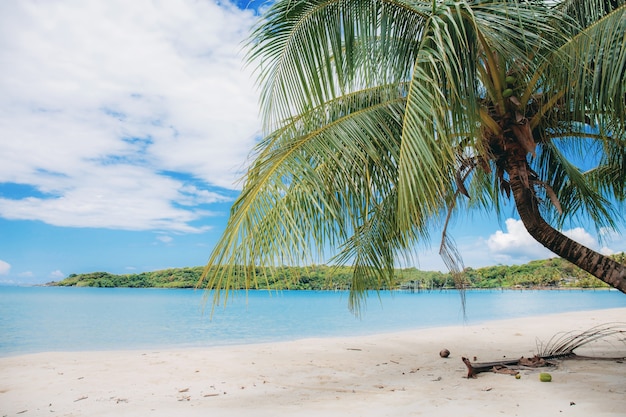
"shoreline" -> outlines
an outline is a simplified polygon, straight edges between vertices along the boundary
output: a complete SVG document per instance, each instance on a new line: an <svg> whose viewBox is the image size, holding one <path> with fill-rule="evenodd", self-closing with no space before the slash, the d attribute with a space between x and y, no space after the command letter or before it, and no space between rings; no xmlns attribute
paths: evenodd
<svg viewBox="0 0 626 417"><path fill-rule="evenodd" d="M538 374L546 368L521 370L521 379L494 373L480 373L477 379L465 379L467 371L460 358L464 356L484 362L535 355L539 344L562 332L583 331L603 323L626 321L626 307L490 321L475 325L429 328L364 336L302 339L294 341L198 348L34 353L0 358L0 405L2 416L76 415L223 416L447 416L453 415L474 416L510 415L525 416L621 416L626 408L626 363L613 360L564 360L548 370L554 378L550 383L539 382ZM619 340L611 339L611 344L597 342L580 352L594 356L626 356L626 336ZM448 359L439 358L439 351L445 348L452 352Z"/></svg>
<svg viewBox="0 0 626 417"><path fill-rule="evenodd" d="M59 282L54 282L29 284L14 284L0 283L0 286L60 288L90 288L113 289L153 289L176 290L211 291L201 287L189 286L177 287L155 286L111 286L103 287L87 285L59 285ZM463 289L466 291L509 291L507 290L520 291L580 290L587 291L620 291L607 285L595 287L589 286L585 287L567 286L558 286L521 286L491 287L467 287ZM321 288L309 289L287 288L237 288L229 291L236 291L243 292L248 291L252 292L259 291L279 292L288 291L310 291L333 292L349 292L350 290L346 288ZM398 288L368 289L367 291L375 292L377 291L400 292L417 293L422 292L445 291L459 291L459 289L454 287L444 287L422 288L413 290L409 287L396 287Z"/></svg>

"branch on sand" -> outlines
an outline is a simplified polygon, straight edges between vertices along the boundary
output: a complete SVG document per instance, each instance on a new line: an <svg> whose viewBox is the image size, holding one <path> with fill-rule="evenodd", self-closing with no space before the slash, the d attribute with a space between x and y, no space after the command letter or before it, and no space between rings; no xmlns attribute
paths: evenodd
<svg viewBox="0 0 626 417"><path fill-rule="evenodd" d="M477 373L491 372L515 375L522 369L535 368L556 365L555 360L572 359L592 359L615 360L624 360L624 357L602 357L580 356L574 353L575 350L590 343L600 340L614 339L626 346L626 323L609 323L593 327L581 333L570 332L558 334L552 337L545 346L538 345L539 354L531 358L525 358L479 363L471 363L469 359L465 357L461 358L468 370L467 378L477 378Z"/></svg>

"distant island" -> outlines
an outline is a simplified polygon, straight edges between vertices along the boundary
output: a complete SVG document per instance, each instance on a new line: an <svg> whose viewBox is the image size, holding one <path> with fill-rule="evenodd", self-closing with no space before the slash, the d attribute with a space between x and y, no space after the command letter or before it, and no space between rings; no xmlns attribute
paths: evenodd
<svg viewBox="0 0 626 417"><path fill-rule="evenodd" d="M483 289L506 288L512 289L517 288L533 289L542 288L609 288L604 283L565 260L557 257L545 260L532 261L526 264L509 266L499 265L475 269L466 267L464 277L467 288ZM97 272L81 274L72 274L60 281L45 284L49 286L105 287L160 288L193 288L197 286L204 267L175 268L142 273L117 275L105 272ZM335 267L323 265L315 265L306 267L284 267L259 269L260 275L258 287L282 290L344 290L350 288L351 276L350 267ZM392 289L423 290L455 288L452 274L435 271L422 271L415 268L397 269ZM626 263L626 253L622 253L611 256L620 262ZM235 287L246 288L241 278ZM373 282L370 289L381 289L378 284Z"/></svg>

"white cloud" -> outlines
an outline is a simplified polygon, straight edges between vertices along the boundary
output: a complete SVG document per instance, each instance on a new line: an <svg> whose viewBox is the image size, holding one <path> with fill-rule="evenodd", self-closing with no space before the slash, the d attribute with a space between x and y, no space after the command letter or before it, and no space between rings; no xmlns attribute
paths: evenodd
<svg viewBox="0 0 626 417"><path fill-rule="evenodd" d="M500 263L508 264L515 263L523 263L533 260L554 257L555 255L532 238L524 226L521 220L517 220L510 218L506 220L506 232L500 230L491 235L486 242L489 250L493 259ZM589 248L608 255L616 252L607 246L601 246L596 238L580 226L572 229L562 231L563 234Z"/></svg>
<svg viewBox="0 0 626 417"><path fill-rule="evenodd" d="M25 1L0 3L0 64L3 74L0 78L0 136L7 139L0 142L0 183L10 182L28 185L39 191L26 199L0 198L0 216L11 219L35 219L59 226L104 227L137 230L157 229L183 231L204 230L190 224L211 214L204 205L227 200L226 190L233 189L259 129L257 99L251 76L243 68L241 47L254 18L251 12L213 1L173 0L165 2L141 0L47 2Z"/></svg>
<svg viewBox="0 0 626 417"><path fill-rule="evenodd" d="M516 264L523 264L533 260L551 258L557 256L533 239L528 233L520 220L510 218L505 221L505 230L497 230L488 236L479 236L466 233L460 234L456 240L456 247L462 258L464 267L477 268L499 264L511 265ZM561 232L584 245L605 255L626 251L626 233L618 231L601 230L602 244L590 233L583 228L579 227ZM440 241L433 240L433 246L420 249L415 267L425 270L436 270L447 272L448 270L438 252ZM484 224L487 229L498 226ZM452 238L457 237L453 230Z"/></svg>
<svg viewBox="0 0 626 417"><path fill-rule="evenodd" d="M2 260L0 260L0 275L8 275L9 271L10 273L11 266L10 264Z"/></svg>
<svg viewBox="0 0 626 417"><path fill-rule="evenodd" d="M165 243L169 243L173 241L173 239L171 236L165 235L159 235L155 238L161 242Z"/></svg>
<svg viewBox="0 0 626 417"><path fill-rule="evenodd" d="M59 279L65 278L65 274L62 271L58 270L54 270L49 274L50 278Z"/></svg>
<svg viewBox="0 0 626 417"><path fill-rule="evenodd" d="M599 233L599 243L603 245L600 251L602 254L609 255L626 251L626 230L618 231L606 228L602 228ZM608 248L609 243L613 248Z"/></svg>
<svg viewBox="0 0 626 417"><path fill-rule="evenodd" d="M509 218L505 223L507 231L498 230L487 239L486 243L494 258L499 263L503 263L507 264L512 262L517 263L518 259L527 262L527 260L548 258L554 255L531 237L520 220Z"/></svg>
<svg viewBox="0 0 626 417"><path fill-rule="evenodd" d="M167 229L188 232L206 230L208 227L191 227L188 223L210 215L210 212L196 208L192 210L184 210L174 206L172 202L192 200L203 202L209 201L204 195L196 196L175 180L158 174L145 168L127 166L93 166L91 170L80 176L69 178L60 178L54 186L44 190L59 196L54 198L29 198L18 200L0 198L0 209L4 217L9 219L24 220L35 218L57 226L99 226L131 230L154 229ZM225 200L225 197L215 197L210 202Z"/></svg>

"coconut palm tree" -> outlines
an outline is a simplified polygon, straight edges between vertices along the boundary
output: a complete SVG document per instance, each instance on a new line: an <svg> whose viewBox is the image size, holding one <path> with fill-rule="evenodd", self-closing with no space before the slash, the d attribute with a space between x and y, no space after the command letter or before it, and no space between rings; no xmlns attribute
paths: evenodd
<svg viewBox="0 0 626 417"><path fill-rule="evenodd" d="M233 206L227 228L211 255L202 282L210 289L231 289L234 275L243 275L247 286L263 285L255 265L300 265L327 259L332 263L353 265L353 277L350 306L357 309L367 286L390 281L398 262L411 255L419 242L428 242L434 230L442 231L441 252L453 272L462 273L462 264L446 231L449 218L475 209L499 215L512 200L527 231L542 245L614 287L626 293L626 266L587 248L557 231L568 221L590 219L597 229L616 228L624 215L626 158L626 7L623 1L576 0L562 1L482 0L468 1L352 0L279 0L269 8L251 36L248 60L256 66L261 92L264 137L257 146L240 195ZM455 274L462 286L462 274Z"/></svg>

